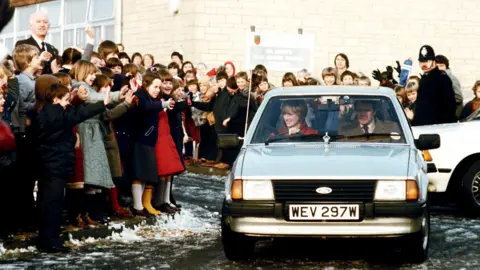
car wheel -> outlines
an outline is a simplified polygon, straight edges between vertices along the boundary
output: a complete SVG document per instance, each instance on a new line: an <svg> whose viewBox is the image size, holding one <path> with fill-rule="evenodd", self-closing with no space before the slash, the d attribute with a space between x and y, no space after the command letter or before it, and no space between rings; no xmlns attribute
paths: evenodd
<svg viewBox="0 0 480 270"><path fill-rule="evenodd" d="M225 255L229 260L236 261L246 260L252 258L254 254L255 244L256 241L251 237L238 233L232 231L227 225L222 222L221 232L222 238L222 242Z"/></svg>
<svg viewBox="0 0 480 270"><path fill-rule="evenodd" d="M458 204L467 215L472 216L478 216L480 213L480 161L477 161L472 164L464 175L462 179L462 186L459 191L458 196Z"/></svg>
<svg viewBox="0 0 480 270"><path fill-rule="evenodd" d="M429 205L428 202L425 208L422 222L422 226L419 232L412 234L407 236L404 243L403 250L407 260L413 263L422 263L428 259L429 252L430 238L430 216Z"/></svg>

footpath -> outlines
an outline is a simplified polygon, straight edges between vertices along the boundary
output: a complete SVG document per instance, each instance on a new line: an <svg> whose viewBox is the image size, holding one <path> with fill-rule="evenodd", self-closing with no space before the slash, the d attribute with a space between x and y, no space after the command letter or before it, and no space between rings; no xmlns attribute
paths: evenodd
<svg viewBox="0 0 480 270"><path fill-rule="evenodd" d="M112 236L115 233L121 233L124 229L135 229L133 228L145 222L145 225L153 225L156 219L153 216L152 218L138 217L125 218L111 217L111 221L108 225L104 225L93 227L86 229L73 229L68 230L67 227L62 227L63 231L61 236L64 241L69 241L70 237L76 240L84 240L89 238L102 239ZM36 237L37 239L37 233L31 232L28 233L22 233L16 234L13 240L9 241L0 241L0 260L2 257L3 252L8 255L8 250L27 249L30 247L35 247ZM229 171L227 168L219 168L212 166L205 166L202 164L196 164L194 165L186 165L187 171L191 173L215 176L224 176L228 175Z"/></svg>

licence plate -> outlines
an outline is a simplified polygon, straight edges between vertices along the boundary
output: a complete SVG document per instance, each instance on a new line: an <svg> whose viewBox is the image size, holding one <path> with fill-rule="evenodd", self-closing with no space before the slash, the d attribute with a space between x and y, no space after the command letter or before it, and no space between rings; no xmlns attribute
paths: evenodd
<svg viewBox="0 0 480 270"><path fill-rule="evenodd" d="M292 220L357 220L360 218L359 209L359 205L350 204L340 205L332 205L322 204L320 205L289 205L289 219Z"/></svg>

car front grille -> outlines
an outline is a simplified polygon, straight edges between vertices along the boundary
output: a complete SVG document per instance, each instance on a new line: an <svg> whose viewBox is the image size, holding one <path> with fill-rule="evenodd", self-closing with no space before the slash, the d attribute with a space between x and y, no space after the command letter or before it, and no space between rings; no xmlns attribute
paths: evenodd
<svg viewBox="0 0 480 270"><path fill-rule="evenodd" d="M332 202L336 201L351 202L372 202L374 198L376 180L273 180L272 182L276 201L284 202L287 201L305 201ZM333 190L328 194L320 194L315 191L321 187L327 187Z"/></svg>

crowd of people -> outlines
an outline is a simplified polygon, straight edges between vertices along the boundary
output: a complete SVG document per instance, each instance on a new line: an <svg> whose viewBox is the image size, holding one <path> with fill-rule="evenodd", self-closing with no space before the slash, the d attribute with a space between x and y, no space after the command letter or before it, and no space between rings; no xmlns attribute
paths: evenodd
<svg viewBox="0 0 480 270"><path fill-rule="evenodd" d="M2 182L0 198L4 219L0 225L1 238L11 239L13 233L39 230L38 249L47 252L69 251L60 241L61 225L64 221L72 230L108 224L111 215L122 217L167 214L175 215L181 211L181 206L174 198L173 180L183 172L188 164L209 164L224 168L232 165L240 149L218 149L217 135L226 133L244 136L246 123L252 120L266 93L275 87L269 80L267 67L258 64L252 72L238 71L234 63L229 60L219 67L210 68L204 63L194 64L190 61L184 61L184 55L178 51L173 52L169 61L156 61L152 54L126 53L123 45L107 40L100 42L97 52L93 50L96 38L92 29L86 28L87 41L84 49L71 47L58 54L54 46L44 41L49 28L48 17L42 13L34 13L30 19L31 38L17 42L13 52L3 60L0 69L0 178ZM480 82L476 83L473 91L478 98L464 106L459 82L450 71L448 58L434 53L430 46L422 46L419 56L420 66L424 72L423 77L409 76L409 59L402 67L398 65L399 81L394 80L393 68L388 67L386 72L374 71L373 78L394 90L413 126L453 122L478 108L480 96ZM313 78L307 70L284 74L281 85L288 88L303 85L371 85L370 78L359 72L351 72L348 56L341 53L335 57L333 65L324 69L320 78ZM33 191L37 182L39 188L35 199Z"/></svg>

